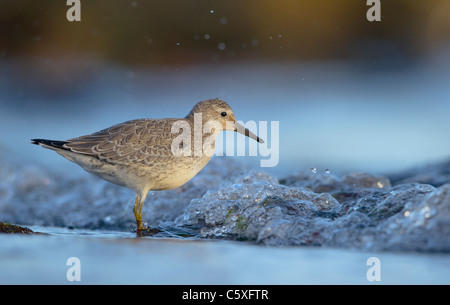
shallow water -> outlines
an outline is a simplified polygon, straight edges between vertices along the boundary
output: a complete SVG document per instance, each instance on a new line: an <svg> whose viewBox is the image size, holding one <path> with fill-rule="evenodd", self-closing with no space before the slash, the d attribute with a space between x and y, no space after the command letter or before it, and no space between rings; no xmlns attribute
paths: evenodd
<svg viewBox="0 0 450 305"><path fill-rule="evenodd" d="M0 234L0 284L189 284L372 284L450 284L450 254L437 254L370 252L317 247L267 247L241 242L233 241L163 238L136 238L133 233L106 231L72 230L48 227L30 227L34 230L50 234L26 236ZM68 281L66 275L70 267L65 264L70 257L78 257L80 261L80 282ZM366 263L369 258L374 256L380 258L380 271L381 281L368 281L366 275L370 267Z"/></svg>

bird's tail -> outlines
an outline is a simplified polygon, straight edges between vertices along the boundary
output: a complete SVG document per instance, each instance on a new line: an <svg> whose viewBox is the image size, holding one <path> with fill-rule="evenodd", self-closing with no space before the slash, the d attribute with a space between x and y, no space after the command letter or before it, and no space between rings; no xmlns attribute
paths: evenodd
<svg viewBox="0 0 450 305"><path fill-rule="evenodd" d="M70 143L67 141L62 141L43 139L31 139L31 144L39 145L46 148L55 149L69 150L68 148L64 147L64 144Z"/></svg>

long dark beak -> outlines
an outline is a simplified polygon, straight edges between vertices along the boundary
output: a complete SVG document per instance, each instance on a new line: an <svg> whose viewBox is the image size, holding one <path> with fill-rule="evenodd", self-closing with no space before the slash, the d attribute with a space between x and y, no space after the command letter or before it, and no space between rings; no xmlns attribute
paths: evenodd
<svg viewBox="0 0 450 305"><path fill-rule="evenodd" d="M240 124L236 122L235 125L235 131L248 137L255 140L260 143L264 143L264 140L260 138L254 134L246 128Z"/></svg>

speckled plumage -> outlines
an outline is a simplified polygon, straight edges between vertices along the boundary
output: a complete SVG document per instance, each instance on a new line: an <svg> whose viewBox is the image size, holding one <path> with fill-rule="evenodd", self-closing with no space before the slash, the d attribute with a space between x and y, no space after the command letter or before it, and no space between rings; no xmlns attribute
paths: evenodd
<svg viewBox="0 0 450 305"><path fill-rule="evenodd" d="M87 171L113 183L133 189L137 193L136 203L134 211L138 226L138 231L143 229L141 210L147 194L149 190L167 190L181 186L197 174L210 160L211 156L206 154L197 155L193 154L177 156L172 153L172 143L183 131L179 129L172 130L173 125L177 123L188 124L192 131L195 127L194 123L196 114L202 114L202 130L205 123L211 120L219 122L223 130L233 130L244 134L260 142L263 141L237 123L232 110L226 102L218 99L212 99L197 103L185 118L149 119L140 119L124 122L91 134L63 141L58 141L39 139L33 139L32 143L54 150L67 159L79 165ZM210 136L217 136L218 130L213 134L204 131L201 135L203 139ZM191 148L194 152L194 132L191 132Z"/></svg>

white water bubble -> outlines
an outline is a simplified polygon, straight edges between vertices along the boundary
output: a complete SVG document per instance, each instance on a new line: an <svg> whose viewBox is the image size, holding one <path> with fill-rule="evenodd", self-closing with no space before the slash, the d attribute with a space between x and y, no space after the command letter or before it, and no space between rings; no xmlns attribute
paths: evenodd
<svg viewBox="0 0 450 305"><path fill-rule="evenodd" d="M226 46L226 44L222 42L218 44L218 49L222 51L225 50Z"/></svg>

